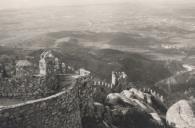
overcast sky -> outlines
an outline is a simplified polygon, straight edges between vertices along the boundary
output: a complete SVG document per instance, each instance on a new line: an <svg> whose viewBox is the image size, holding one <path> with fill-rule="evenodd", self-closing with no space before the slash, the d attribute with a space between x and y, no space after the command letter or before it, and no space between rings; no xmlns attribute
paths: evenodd
<svg viewBox="0 0 195 128"><path fill-rule="evenodd" d="M38 7L45 6L68 5L79 5L94 4L111 3L131 2L133 1L138 3L140 2L151 3L155 3L155 4L171 2L176 2L181 1L179 2L188 1L194 1L192 0L0 0L0 9L17 8L25 8Z"/></svg>

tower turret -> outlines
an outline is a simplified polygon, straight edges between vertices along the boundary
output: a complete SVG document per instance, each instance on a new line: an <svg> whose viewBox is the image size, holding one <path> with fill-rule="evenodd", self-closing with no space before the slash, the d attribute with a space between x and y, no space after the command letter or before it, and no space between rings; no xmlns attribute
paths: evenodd
<svg viewBox="0 0 195 128"><path fill-rule="evenodd" d="M116 85L116 80L117 80L116 76L116 72L112 71L112 82L111 80L112 85Z"/></svg>
<svg viewBox="0 0 195 128"><path fill-rule="evenodd" d="M41 75L45 76L53 73L54 71L55 64L55 60L53 54L52 55L51 51L45 51L41 54L39 64L40 75Z"/></svg>

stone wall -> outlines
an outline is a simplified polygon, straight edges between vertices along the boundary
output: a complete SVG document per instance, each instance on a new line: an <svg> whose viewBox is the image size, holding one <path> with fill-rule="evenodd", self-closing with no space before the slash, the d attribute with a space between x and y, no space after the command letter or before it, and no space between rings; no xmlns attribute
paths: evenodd
<svg viewBox="0 0 195 128"><path fill-rule="evenodd" d="M78 91L80 82L76 84L76 81L73 81L72 84L61 92L56 94L49 97L44 98L36 100L32 100L24 103L0 108L0 128L81 128L80 108L79 109L80 103L80 98L82 98L78 96Z"/></svg>
<svg viewBox="0 0 195 128"><path fill-rule="evenodd" d="M77 84L79 89L78 90L79 99L80 105L79 104L81 112L81 117L84 118L84 117L93 115L93 93L94 87L92 86L93 80L92 82L92 78L88 77L83 77L77 80Z"/></svg>
<svg viewBox="0 0 195 128"><path fill-rule="evenodd" d="M17 78L8 78L0 79L0 97L15 98L27 100L31 100L39 98L42 98L50 95L55 93L52 87L46 85L54 85L52 84L47 84L46 80L47 82L48 80L44 77L37 76L35 77L31 77L27 78L25 77L21 79Z"/></svg>

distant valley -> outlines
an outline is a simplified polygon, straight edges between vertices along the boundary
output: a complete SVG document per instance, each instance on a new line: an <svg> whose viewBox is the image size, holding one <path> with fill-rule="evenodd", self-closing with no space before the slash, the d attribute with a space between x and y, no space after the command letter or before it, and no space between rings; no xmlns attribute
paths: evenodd
<svg viewBox="0 0 195 128"><path fill-rule="evenodd" d="M123 3L119 4L108 4L84 6L66 6L31 9L15 10L0 10L0 45L4 46L36 48L37 47L54 47L56 43L63 42L63 39L72 38L77 39L82 46L89 47L96 47L102 49L113 49L123 51L134 52L148 55L151 59L160 60L177 60L192 64L195 64L192 58L195 57L190 53L194 53L194 37L195 30L193 5L186 7L178 4L177 6L169 5L162 5L158 7L146 5L138 5L134 3Z"/></svg>
<svg viewBox="0 0 195 128"><path fill-rule="evenodd" d="M80 116L80 109L84 113L86 117L82 119L87 128L96 127L100 128L99 125L106 126L101 128L124 128L135 126L135 128L145 127L145 123L151 128L158 126L165 128L169 128L166 119L172 120L173 113L177 113L180 120L180 109L174 109L181 105L188 112L195 111L191 106L191 99L194 103L195 91L195 5L184 6L180 4L173 5L165 4L157 6L146 4L147 5L131 3L107 4L72 6L64 6L22 9L4 10L0 10L0 71L3 80L10 82L9 78L18 71L21 70L21 74L27 75L23 73L24 69L29 66L33 69L33 74L29 73L33 80L40 77L46 79L47 77L51 78L48 85L55 80L55 90L60 82L66 83L68 79L69 84L76 81L72 80L72 75L76 75L75 78L80 77L81 87L74 86L73 91L76 100L71 100L72 91L68 97L72 104L68 104L68 109L77 108ZM40 105L41 110L47 109L45 102ZM78 101L83 103L84 107L83 110L81 104L77 105L73 104ZM7 93L1 97L7 96L14 97L14 95ZM88 74L81 77L81 70ZM44 72L44 77L40 76L42 69ZM25 90L23 84L17 84ZM57 108L55 102L59 100L54 99L55 109ZM91 108L95 113L88 112ZM55 72L63 69L64 72ZM88 116L92 113L94 117ZM6 97L2 102L7 101ZM71 72L67 72L68 67ZM62 97L59 101L64 101ZM66 79L67 75L71 78ZM85 98L81 99L82 94ZM167 113L169 118L165 117ZM58 81L63 77L62 81ZM63 111L66 109L58 109ZM51 74L47 75L48 71ZM168 110L169 106L172 109ZM136 122L141 120L141 123Z"/></svg>

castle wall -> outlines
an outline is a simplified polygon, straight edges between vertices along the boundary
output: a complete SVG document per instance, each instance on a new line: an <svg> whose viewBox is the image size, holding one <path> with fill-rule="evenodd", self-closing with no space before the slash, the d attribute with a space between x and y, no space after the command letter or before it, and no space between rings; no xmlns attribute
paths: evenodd
<svg viewBox="0 0 195 128"><path fill-rule="evenodd" d="M89 77L84 77L79 79L78 78L77 84L79 89L78 90L79 99L80 103L81 117L83 118L88 116L93 115L93 93L94 95L93 91L94 87L90 85L92 85L92 83L93 83L91 78Z"/></svg>
<svg viewBox="0 0 195 128"><path fill-rule="evenodd" d="M73 81L72 85L67 88L63 91L57 94L53 95L49 97L36 100L28 101L28 102L16 105L0 108L0 128L81 128L80 110L79 105L80 102L78 94L78 86Z"/></svg>
<svg viewBox="0 0 195 128"><path fill-rule="evenodd" d="M14 98L25 99L30 100L45 97L51 95L53 93L55 93L50 88L46 86L46 82L47 80L43 77L25 77L21 79L15 78L0 79L0 97ZM51 82L50 85L52 85Z"/></svg>
<svg viewBox="0 0 195 128"><path fill-rule="evenodd" d="M93 99L97 102L104 103L104 101L108 94L112 92L113 86L112 84L101 81L93 81L92 85L93 89Z"/></svg>

